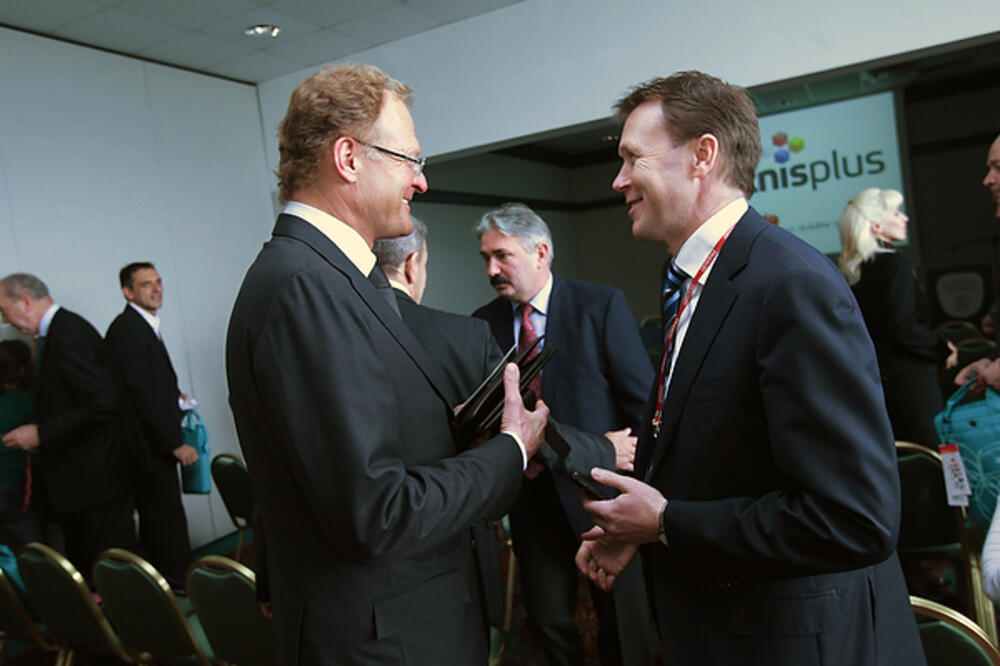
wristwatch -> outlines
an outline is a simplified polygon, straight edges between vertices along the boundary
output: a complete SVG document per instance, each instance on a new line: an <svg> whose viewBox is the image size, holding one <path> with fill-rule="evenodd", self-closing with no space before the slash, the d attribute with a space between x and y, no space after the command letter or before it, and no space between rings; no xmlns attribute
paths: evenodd
<svg viewBox="0 0 1000 666"><path fill-rule="evenodd" d="M665 532L664 519L664 513L670 501L666 500L665 499L663 507L659 513L658 524L658 538L661 543L666 546L669 546Z"/></svg>

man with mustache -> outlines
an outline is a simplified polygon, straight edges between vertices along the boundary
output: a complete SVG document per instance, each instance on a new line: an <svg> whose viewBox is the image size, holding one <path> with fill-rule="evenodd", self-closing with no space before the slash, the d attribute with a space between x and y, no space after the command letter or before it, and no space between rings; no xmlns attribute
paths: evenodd
<svg viewBox="0 0 1000 666"><path fill-rule="evenodd" d="M605 433L615 446L608 446L608 455L620 470L632 470L635 440L630 431L638 427L653 373L634 319L621 292L607 286L562 278L551 271L553 248L550 231L542 219L523 203L508 203L484 215L475 228L487 274L499 297L473 314L488 321L498 344L504 349L544 335L543 345L552 345L558 349L542 373L540 391L554 419L588 433ZM583 663L582 641L573 621L578 576L572 560L580 541L579 535L593 525L582 506L580 489L563 474L539 463L545 452L544 446L529 468L510 516L514 549L519 560L528 624L549 664L575 666ZM652 663L652 644L647 610L642 602L642 576L638 566L629 568L615 593L606 593L591 585L591 594L599 624L598 641L602 665Z"/></svg>

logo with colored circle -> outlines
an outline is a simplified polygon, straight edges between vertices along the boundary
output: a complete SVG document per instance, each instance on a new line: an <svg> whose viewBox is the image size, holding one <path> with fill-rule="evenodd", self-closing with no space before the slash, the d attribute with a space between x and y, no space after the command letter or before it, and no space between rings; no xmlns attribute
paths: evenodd
<svg viewBox="0 0 1000 666"><path fill-rule="evenodd" d="M777 132L771 138L772 144L777 148L773 155L775 162L779 164L786 164L790 159L792 153L800 153L805 147L805 142L803 138L799 137L788 138L788 135L784 132Z"/></svg>

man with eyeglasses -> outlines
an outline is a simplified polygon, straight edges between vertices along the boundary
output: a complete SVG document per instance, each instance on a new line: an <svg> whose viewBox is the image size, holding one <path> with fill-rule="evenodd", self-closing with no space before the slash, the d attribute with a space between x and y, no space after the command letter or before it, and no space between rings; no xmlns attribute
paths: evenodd
<svg viewBox="0 0 1000 666"><path fill-rule="evenodd" d="M227 342L227 367L231 407L256 492L264 535L279 664L485 664L488 652L468 526L481 517L503 515L514 501L524 467L539 445L549 409L541 403L527 412L519 395L516 366L506 368L506 397L500 435L459 454L450 429L451 405L440 387L437 369L400 318L392 292L371 251L374 240L411 233L410 200L428 188L408 103L411 90L371 66L343 63L326 67L296 87L279 130L279 187L286 206L266 244L247 273L231 317Z"/></svg>

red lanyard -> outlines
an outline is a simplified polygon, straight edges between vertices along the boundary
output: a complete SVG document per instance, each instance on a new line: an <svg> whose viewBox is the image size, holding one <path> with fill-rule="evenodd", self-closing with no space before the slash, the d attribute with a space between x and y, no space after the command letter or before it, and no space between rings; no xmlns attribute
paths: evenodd
<svg viewBox="0 0 1000 666"><path fill-rule="evenodd" d="M669 359L668 356L681 316L692 297L695 286L706 271L714 262L735 226L735 223L719 239L709 253L692 279L679 306L678 311L671 324L664 347L664 352L658 377L656 410L651 421L653 429L654 438L658 438L662 421L663 407L665 392L665 375Z"/></svg>

